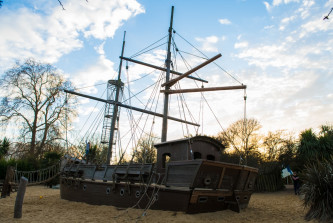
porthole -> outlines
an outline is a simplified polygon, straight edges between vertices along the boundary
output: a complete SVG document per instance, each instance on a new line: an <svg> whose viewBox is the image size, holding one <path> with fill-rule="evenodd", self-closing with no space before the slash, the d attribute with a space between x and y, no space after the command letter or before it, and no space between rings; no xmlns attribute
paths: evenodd
<svg viewBox="0 0 333 223"><path fill-rule="evenodd" d="M138 198L140 197L140 191L136 191L135 193L135 197Z"/></svg>
<svg viewBox="0 0 333 223"><path fill-rule="evenodd" d="M236 199L237 201L241 199L240 198L239 196L236 196Z"/></svg>
<svg viewBox="0 0 333 223"><path fill-rule="evenodd" d="M219 202L223 202L225 199L225 197L217 197L217 201Z"/></svg>
<svg viewBox="0 0 333 223"><path fill-rule="evenodd" d="M204 179L204 184L207 186L211 184L211 178L209 176Z"/></svg>
<svg viewBox="0 0 333 223"><path fill-rule="evenodd" d="M106 189L106 194L110 194L111 189L109 187L107 188Z"/></svg>
<svg viewBox="0 0 333 223"><path fill-rule="evenodd" d="M245 195L243 199L246 200L249 198L246 196Z"/></svg>
<svg viewBox="0 0 333 223"><path fill-rule="evenodd" d="M126 191L122 188L121 190L120 188L120 196L124 196L125 192Z"/></svg>
<svg viewBox="0 0 333 223"><path fill-rule="evenodd" d="M159 198L158 194L156 192L155 196L155 200L156 202Z"/></svg>
<svg viewBox="0 0 333 223"><path fill-rule="evenodd" d="M86 185L83 185L83 190L86 191L87 187Z"/></svg>

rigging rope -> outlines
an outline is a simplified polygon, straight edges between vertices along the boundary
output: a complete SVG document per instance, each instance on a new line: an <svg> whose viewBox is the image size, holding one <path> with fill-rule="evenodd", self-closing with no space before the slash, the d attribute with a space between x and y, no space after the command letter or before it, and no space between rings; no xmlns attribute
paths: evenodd
<svg viewBox="0 0 333 223"><path fill-rule="evenodd" d="M167 37L169 36L167 35L165 36L153 43L139 51L131 56L129 57L132 58L137 57L138 56L144 53L143 52L143 51L154 45L162 40ZM145 52L147 52L146 50Z"/></svg>
<svg viewBox="0 0 333 223"><path fill-rule="evenodd" d="M82 132L83 129L87 123L91 116L93 112L96 108L99 103L98 101L97 101L93 109L90 113L84 124L79 132ZM106 92L107 89L105 89L102 94L101 99L103 97L105 92ZM79 135L78 134L74 140L75 141L76 141Z"/></svg>
<svg viewBox="0 0 333 223"><path fill-rule="evenodd" d="M160 47L161 46L165 45L168 43L166 42L164 43L163 43L155 47L141 53L132 57L130 57L131 59L143 54L153 50Z"/></svg>
<svg viewBox="0 0 333 223"><path fill-rule="evenodd" d="M132 110L127 111L130 123L131 128L130 131L132 132L131 137L123 153L124 154L125 154L130 142L132 142L132 143L137 140L135 140L137 129L142 131L141 132L138 137L141 138L143 133L147 134L148 135L152 135L149 133L150 134L145 133L144 130L149 116L148 114L143 128L141 129L139 125L140 122L143 116L143 114L142 112L137 122L135 120L133 117L133 115ZM154 103L156 96L158 92L159 86L162 79L162 74L161 74L157 82L156 82L152 85L151 85L147 88L143 89L145 90L154 85L156 85L155 86L149 99L148 100L146 106L145 104L145 109L147 108L149 108L149 110L151 110L151 108ZM129 101L130 103L130 98L134 97L133 96L128 99L124 100L124 102ZM131 161L132 163L134 156L133 158L134 152L132 155ZM136 146L138 145L134 145L134 148L138 147ZM156 106L155 111L157 108L157 104L156 102ZM121 161L123 157L123 154L120 160ZM150 104L150 108L149 107L149 103ZM140 93L142 92L141 90ZM153 121L154 123L154 118Z"/></svg>
<svg viewBox="0 0 333 223"><path fill-rule="evenodd" d="M75 88L75 90L79 90L87 88L94 87L106 84L107 83L99 83L101 84L97 84L88 86L81 87L79 88Z"/></svg>
<svg viewBox="0 0 333 223"><path fill-rule="evenodd" d="M208 59L208 57L202 52L188 41L174 30L174 33L177 35L186 42L190 45L200 53ZM232 75L219 65L217 63L213 62L213 63L227 74L237 82L240 84L242 84L241 82Z"/></svg>

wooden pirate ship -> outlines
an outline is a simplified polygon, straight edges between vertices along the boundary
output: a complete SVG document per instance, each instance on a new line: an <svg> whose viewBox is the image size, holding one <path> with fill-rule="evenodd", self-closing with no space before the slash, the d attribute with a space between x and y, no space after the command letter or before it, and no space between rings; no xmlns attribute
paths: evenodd
<svg viewBox="0 0 333 223"><path fill-rule="evenodd" d="M173 32L173 6L168 37L168 45L166 61L166 67L161 67L124 57L124 39L120 63L118 77L114 82L117 87L113 98L106 100L81 94L71 91L66 92L103 102L112 106L112 114L118 114L118 108L123 107L163 118L161 142L154 145L157 151L157 163L131 163L126 165L116 164L110 165L113 149L113 143L118 120L117 115L109 116L111 123L107 162L103 165L98 165L74 161L70 159L64 161L61 172L61 182L60 186L61 198L72 201L84 202L97 205L110 205L125 208L130 207L177 211L181 211L189 213L209 212L230 209L238 212L242 209L247 207L253 192L258 169L247 166L221 162L222 158L223 145L215 139L205 136L196 136L167 142L167 123L169 119L192 125L198 124L172 117L168 113L169 94L205 91L239 89L245 89L246 85L224 87L177 90L172 90L171 87L180 80L184 78L190 78L198 81L207 82L201 79L189 75L222 55L219 54L185 73L181 73L171 70L171 44ZM161 91L164 95L164 109L162 114L132 106L126 105L119 100L123 84L121 80L121 69L123 59L159 70L165 71L165 81L161 86L165 88ZM171 78L171 74L177 75L177 78Z"/></svg>

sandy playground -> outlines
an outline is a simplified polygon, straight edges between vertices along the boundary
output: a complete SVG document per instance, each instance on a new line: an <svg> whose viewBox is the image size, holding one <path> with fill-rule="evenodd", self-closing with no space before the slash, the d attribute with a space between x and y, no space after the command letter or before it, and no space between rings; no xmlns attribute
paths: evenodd
<svg viewBox="0 0 333 223"><path fill-rule="evenodd" d="M15 192L9 197L0 200L0 222L36 222L40 223L49 222L155 222L226 222L230 223L235 222L239 223L246 222L281 222L285 223L290 222L305 222L304 217L306 211L302 205L302 201L299 196L294 195L291 187L283 191L272 193L257 193L253 194L248 208L244 210L240 213L236 213L229 210L210 213L206 213L190 215L179 212L149 210L143 217L143 210L136 209L120 210L115 207L109 206L97 206L89 205L84 203L72 202L60 199L60 193L59 189L52 189L42 186L27 187L27 189L24 200L23 206L22 219L13 219L16 194Z"/></svg>

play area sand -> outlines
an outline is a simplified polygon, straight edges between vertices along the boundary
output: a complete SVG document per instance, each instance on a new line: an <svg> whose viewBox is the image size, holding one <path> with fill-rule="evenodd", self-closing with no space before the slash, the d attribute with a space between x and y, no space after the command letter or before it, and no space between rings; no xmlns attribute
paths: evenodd
<svg viewBox="0 0 333 223"><path fill-rule="evenodd" d="M0 222L36 222L40 223L49 222L155 222L226 222L230 223L235 222L239 223L246 222L305 222L304 217L306 210L302 205L302 201L299 196L294 195L292 188L288 187L286 190L273 193L254 193L250 201L248 208L238 213L229 210L209 213L204 213L191 215L179 212L148 210L144 216L144 211L139 209L134 209L120 210L115 207L109 206L99 206L89 205L84 203L72 202L60 199L60 189L53 189L41 186L27 187L24 199L22 217L21 219L13 219L16 193L12 193L10 197L0 199Z"/></svg>

